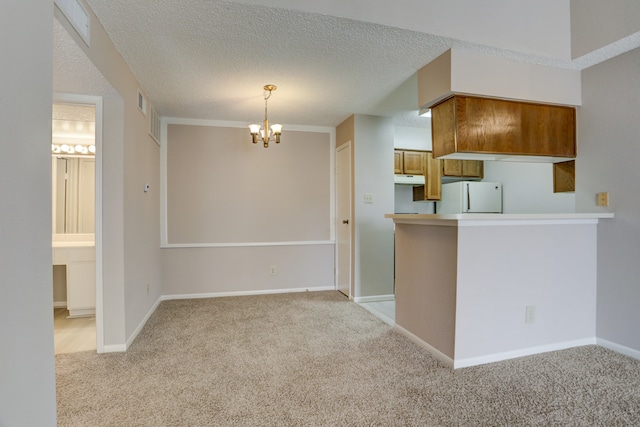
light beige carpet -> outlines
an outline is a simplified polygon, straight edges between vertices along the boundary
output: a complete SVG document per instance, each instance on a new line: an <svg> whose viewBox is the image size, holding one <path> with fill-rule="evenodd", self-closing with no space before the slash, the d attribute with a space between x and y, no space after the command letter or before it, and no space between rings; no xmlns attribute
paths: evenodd
<svg viewBox="0 0 640 427"><path fill-rule="evenodd" d="M92 352L56 355L58 421L60 426L640 426L640 362L596 346L589 346L452 371L374 316L336 292L307 293L169 301L162 302L127 353L99 355Z"/></svg>

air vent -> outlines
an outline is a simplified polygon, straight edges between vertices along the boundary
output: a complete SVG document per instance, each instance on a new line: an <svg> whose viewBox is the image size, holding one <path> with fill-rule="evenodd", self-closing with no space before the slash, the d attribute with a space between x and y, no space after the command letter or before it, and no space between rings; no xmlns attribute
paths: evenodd
<svg viewBox="0 0 640 427"><path fill-rule="evenodd" d="M87 45L90 46L90 18L88 13L84 6L77 0L54 0L59 10L60 10Z"/></svg>
<svg viewBox="0 0 640 427"><path fill-rule="evenodd" d="M137 95L137 105L140 111L146 116L147 114L147 103L146 99L140 90L138 90Z"/></svg>
<svg viewBox="0 0 640 427"><path fill-rule="evenodd" d="M160 145L161 135L161 125L160 118L153 107L150 107L149 122L149 133L152 138Z"/></svg>

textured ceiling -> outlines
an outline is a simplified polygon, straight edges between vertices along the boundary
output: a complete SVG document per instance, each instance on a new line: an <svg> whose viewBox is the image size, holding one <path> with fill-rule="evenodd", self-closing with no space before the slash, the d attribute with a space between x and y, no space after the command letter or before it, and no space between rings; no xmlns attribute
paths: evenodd
<svg viewBox="0 0 640 427"><path fill-rule="evenodd" d="M569 68L585 67L598 60L588 55L573 62L529 55L393 27L324 15L228 1L204 0L87 0L161 116L253 122L263 119L263 86L270 83L278 86L269 101L269 120L286 124L336 126L353 113L391 116L398 125L429 127L429 120L417 117L417 100L416 71L450 47L459 47L523 61ZM88 67L86 61L70 59L72 47L58 46L55 51L54 88L71 84L65 80L65 61L77 64L74 74L82 67ZM82 83L104 92L111 87L99 81ZM55 33L55 45L69 43L70 37Z"/></svg>

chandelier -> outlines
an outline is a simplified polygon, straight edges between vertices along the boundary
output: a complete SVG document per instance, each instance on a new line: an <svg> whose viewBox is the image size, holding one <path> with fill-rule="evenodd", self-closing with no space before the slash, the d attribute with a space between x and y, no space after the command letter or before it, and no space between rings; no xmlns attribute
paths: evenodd
<svg viewBox="0 0 640 427"><path fill-rule="evenodd" d="M250 124L249 126L252 137L252 141L255 145L260 140L262 140L265 148L267 148L269 141L273 141L276 143L280 143L280 136L282 132L282 125L278 124L273 124L269 129L269 124L267 116L267 101L270 97L272 92L278 88L274 85L264 85L265 115L262 130L260 124Z"/></svg>

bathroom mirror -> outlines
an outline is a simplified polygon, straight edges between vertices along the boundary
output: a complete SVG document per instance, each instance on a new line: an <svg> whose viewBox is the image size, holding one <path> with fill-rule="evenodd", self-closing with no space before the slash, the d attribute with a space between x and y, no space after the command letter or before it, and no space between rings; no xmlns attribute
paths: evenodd
<svg viewBox="0 0 640 427"><path fill-rule="evenodd" d="M65 104L53 104L52 113L52 139L51 143L52 161L52 234L93 234L95 229L95 106L91 105Z"/></svg>

